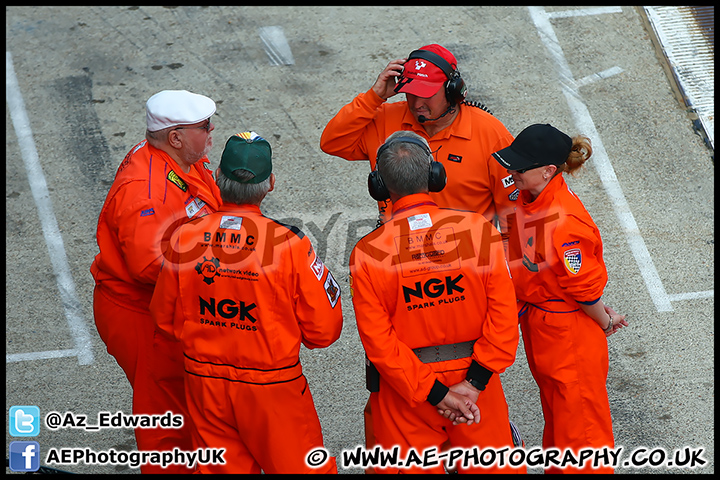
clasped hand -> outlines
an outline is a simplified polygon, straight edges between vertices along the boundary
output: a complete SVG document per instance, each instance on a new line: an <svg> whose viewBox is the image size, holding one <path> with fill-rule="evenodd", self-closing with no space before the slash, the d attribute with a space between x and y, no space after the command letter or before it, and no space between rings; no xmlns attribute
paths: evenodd
<svg viewBox="0 0 720 480"><path fill-rule="evenodd" d="M480 392L464 379L462 382L449 387L449 390L445 397L436 405L439 414L452 421L454 425L465 423L471 425L480 421L480 413L479 408L476 403Z"/></svg>

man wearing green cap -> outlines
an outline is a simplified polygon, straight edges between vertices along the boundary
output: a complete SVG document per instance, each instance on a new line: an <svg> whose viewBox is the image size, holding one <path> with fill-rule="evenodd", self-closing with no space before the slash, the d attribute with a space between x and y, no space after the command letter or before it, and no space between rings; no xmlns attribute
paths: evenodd
<svg viewBox="0 0 720 480"><path fill-rule="evenodd" d="M339 338L343 326L339 285L315 251L309 239L298 229L265 217L260 210L261 201L274 188L275 176L272 172L272 149L267 141L252 131L232 135L227 142L215 177L224 204L217 212L180 227L172 236L150 308L157 327L164 334L181 342L184 356L186 393L190 415L193 420L193 448L224 449L224 464L198 465L199 473L337 473L334 457L311 469L306 460L309 454L323 448L322 431L310 390L299 359L300 344L310 349L327 347Z"/></svg>

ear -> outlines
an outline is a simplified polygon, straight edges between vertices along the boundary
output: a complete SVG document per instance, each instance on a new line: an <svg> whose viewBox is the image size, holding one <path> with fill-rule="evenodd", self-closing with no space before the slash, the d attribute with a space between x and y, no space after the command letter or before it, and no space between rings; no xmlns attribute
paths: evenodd
<svg viewBox="0 0 720 480"><path fill-rule="evenodd" d="M181 133L177 129L173 129L168 132L167 137L167 143L172 147L176 149L181 149L183 145L183 138Z"/></svg>
<svg viewBox="0 0 720 480"><path fill-rule="evenodd" d="M269 179L270 177L270 188L268 191L268 192L273 191L275 186L275 182L276 178L274 173L271 173Z"/></svg>

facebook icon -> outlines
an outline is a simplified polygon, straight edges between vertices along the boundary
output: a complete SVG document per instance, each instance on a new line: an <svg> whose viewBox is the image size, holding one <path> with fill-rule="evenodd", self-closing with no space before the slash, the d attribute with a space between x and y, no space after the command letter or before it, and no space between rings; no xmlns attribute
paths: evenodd
<svg viewBox="0 0 720 480"><path fill-rule="evenodd" d="M39 470L40 464L40 448L38 442L32 441L14 441L10 443L9 452L9 464L10 470L17 472L31 472Z"/></svg>

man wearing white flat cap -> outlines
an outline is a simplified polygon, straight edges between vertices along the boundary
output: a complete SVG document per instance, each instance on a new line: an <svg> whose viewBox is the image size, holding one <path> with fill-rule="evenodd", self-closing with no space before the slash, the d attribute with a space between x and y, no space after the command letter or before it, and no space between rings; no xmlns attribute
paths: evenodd
<svg viewBox="0 0 720 480"><path fill-rule="evenodd" d="M210 98L183 90L164 90L150 97L146 105L147 138L132 148L120 165L99 216L96 238L100 251L90 268L96 283L93 299L94 316L97 329L108 350L122 368L133 388L133 414L153 414L161 416L170 411L183 417L183 428L135 428L138 449L144 451L191 450L187 410L184 392L182 354L179 346L155 334L154 324L149 311L149 305L163 260L163 253L172 233L179 225L216 211L222 203L219 191L212 176L207 155L212 146L212 116L216 110L215 102ZM141 466L141 473L188 473L192 470L182 465L171 465L166 468L150 464Z"/></svg>

